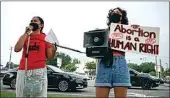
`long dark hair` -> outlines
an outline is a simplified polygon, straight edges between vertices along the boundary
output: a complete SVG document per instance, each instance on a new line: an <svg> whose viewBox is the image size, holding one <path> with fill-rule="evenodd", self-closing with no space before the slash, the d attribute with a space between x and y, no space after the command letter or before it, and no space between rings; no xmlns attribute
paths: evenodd
<svg viewBox="0 0 170 98"><path fill-rule="evenodd" d="M115 9L117 9L122 13L122 17L121 24L129 25L127 24L129 24L126 10L124 10L119 7L112 9L110 9L107 17L107 25L109 26L111 23L110 19L111 15Z"/></svg>
<svg viewBox="0 0 170 98"><path fill-rule="evenodd" d="M40 17L38 16L34 16L39 19L40 23L43 24L43 26L40 31L42 34L43 32L42 31L44 27L44 20Z"/></svg>

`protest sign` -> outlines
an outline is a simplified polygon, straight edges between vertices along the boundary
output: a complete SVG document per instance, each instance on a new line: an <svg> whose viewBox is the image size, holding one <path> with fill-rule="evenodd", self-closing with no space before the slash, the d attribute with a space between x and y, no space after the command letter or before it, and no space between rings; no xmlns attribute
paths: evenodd
<svg viewBox="0 0 170 98"><path fill-rule="evenodd" d="M154 55L159 55L159 35L160 29L157 27L151 27L141 26L137 27L137 26L126 25L111 23L109 37L110 45L112 49L128 52L132 52L139 53L144 54L142 53Z"/></svg>

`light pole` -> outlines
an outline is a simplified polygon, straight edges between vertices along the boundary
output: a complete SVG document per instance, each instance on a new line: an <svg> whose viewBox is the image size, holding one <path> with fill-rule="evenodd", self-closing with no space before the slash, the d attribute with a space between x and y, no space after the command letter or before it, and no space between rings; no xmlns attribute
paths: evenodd
<svg viewBox="0 0 170 98"><path fill-rule="evenodd" d="M170 69L169 68L168 63L164 63L166 64L166 70Z"/></svg>
<svg viewBox="0 0 170 98"><path fill-rule="evenodd" d="M12 53L12 48L14 47L10 47L10 54L9 63L8 64L10 70L11 61Z"/></svg>

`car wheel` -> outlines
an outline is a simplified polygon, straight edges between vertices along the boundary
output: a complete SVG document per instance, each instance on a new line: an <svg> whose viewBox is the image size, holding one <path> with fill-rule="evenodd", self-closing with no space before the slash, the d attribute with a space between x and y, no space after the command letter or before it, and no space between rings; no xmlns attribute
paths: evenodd
<svg viewBox="0 0 170 98"><path fill-rule="evenodd" d="M11 84L10 82L10 86L12 89L16 89L16 79L12 79Z"/></svg>
<svg viewBox="0 0 170 98"><path fill-rule="evenodd" d="M149 81L144 82L142 86L142 89L144 89L148 90L152 88L153 83L148 80Z"/></svg>
<svg viewBox="0 0 170 98"><path fill-rule="evenodd" d="M67 81L65 80L60 80L59 85L58 83L58 87L59 91L65 92L66 91L69 89L69 85Z"/></svg>

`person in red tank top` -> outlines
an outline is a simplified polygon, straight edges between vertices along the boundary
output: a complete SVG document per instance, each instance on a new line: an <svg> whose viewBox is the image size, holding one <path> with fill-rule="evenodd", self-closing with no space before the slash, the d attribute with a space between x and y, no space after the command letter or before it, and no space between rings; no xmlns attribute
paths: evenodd
<svg viewBox="0 0 170 98"><path fill-rule="evenodd" d="M14 49L15 52L20 52L22 49L22 56L20 62L19 69L17 73L16 88L16 97L25 97L24 93L23 95L24 83L25 70L26 56L27 58L27 70L29 70L30 74L34 74L41 73L40 76L41 77L43 78L43 91L38 95L36 96L43 97L47 97L47 79L46 64L46 60L52 60L56 53L57 47L51 44L46 42L45 39L46 36L42 31L44 27L44 21L41 17L37 16L36 16L32 18L32 19L29 27L27 27L23 35L21 35L21 36L17 42ZM29 37L30 37L29 46L27 47ZM27 49L28 47L28 54L26 54ZM32 31L32 33L31 34L28 32Z"/></svg>

